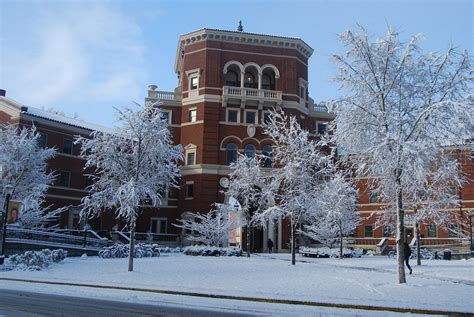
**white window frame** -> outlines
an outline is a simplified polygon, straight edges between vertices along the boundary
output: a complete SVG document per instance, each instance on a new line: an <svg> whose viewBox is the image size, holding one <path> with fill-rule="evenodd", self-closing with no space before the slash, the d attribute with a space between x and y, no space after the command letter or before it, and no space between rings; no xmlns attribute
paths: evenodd
<svg viewBox="0 0 474 317"><path fill-rule="evenodd" d="M248 109L247 108L244 112L244 119L246 124L257 124L258 122L258 110ZM247 123L247 113L248 113L251 112L255 113L255 118L254 122L249 123L248 121Z"/></svg>
<svg viewBox="0 0 474 317"><path fill-rule="evenodd" d="M167 234L168 224L168 219L165 217L151 217L150 220L150 232L156 234ZM157 221L157 232L153 232L152 229L152 225L153 221ZM165 232L161 232L160 228L162 227L160 226L162 221L166 222L165 223Z"/></svg>
<svg viewBox="0 0 474 317"><path fill-rule="evenodd" d="M231 123L240 123L240 109L238 108L227 108L226 111L226 122ZM237 113L237 121L235 122L230 122L229 119L229 112L231 111L236 111Z"/></svg>
<svg viewBox="0 0 474 317"><path fill-rule="evenodd" d="M168 115L168 120L167 124L170 125L172 124L172 110L168 109L161 109L159 110L163 113L167 113Z"/></svg>
<svg viewBox="0 0 474 317"><path fill-rule="evenodd" d="M188 111L188 117L189 123L193 123L197 122L197 108L193 107L195 108L190 108ZM192 120L193 116L191 116L191 114L194 110L195 113L194 120Z"/></svg>
<svg viewBox="0 0 474 317"><path fill-rule="evenodd" d="M197 146L193 144L190 144L185 147L185 165L196 165L197 159ZM188 154L191 154L189 153L194 153L194 162L189 162L188 159Z"/></svg>
<svg viewBox="0 0 474 317"><path fill-rule="evenodd" d="M194 191L195 193L194 185L194 181L186 181L185 186L185 199L188 200L192 200L194 197ZM188 196L188 185L193 185L193 196Z"/></svg>
<svg viewBox="0 0 474 317"><path fill-rule="evenodd" d="M196 96L199 95L200 84L199 86L201 70L198 68L195 69L189 70L185 72L188 79L188 97ZM197 82L197 86L195 89L191 89L192 87L191 83L193 78L196 78Z"/></svg>

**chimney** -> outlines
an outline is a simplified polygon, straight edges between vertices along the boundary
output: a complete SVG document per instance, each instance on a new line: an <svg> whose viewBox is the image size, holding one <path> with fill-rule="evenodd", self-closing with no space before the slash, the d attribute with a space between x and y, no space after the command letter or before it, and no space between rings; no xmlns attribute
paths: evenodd
<svg viewBox="0 0 474 317"><path fill-rule="evenodd" d="M151 91L155 91L157 89L157 85L151 84L149 85L148 86L148 90Z"/></svg>
<svg viewBox="0 0 474 317"><path fill-rule="evenodd" d="M2 89L0 89L0 96L1 96L5 97L6 95L6 90Z"/></svg>

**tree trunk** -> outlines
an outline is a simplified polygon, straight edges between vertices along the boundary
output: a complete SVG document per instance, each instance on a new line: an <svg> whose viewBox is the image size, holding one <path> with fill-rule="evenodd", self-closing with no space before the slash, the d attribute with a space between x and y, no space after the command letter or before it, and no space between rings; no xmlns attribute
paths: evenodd
<svg viewBox="0 0 474 317"><path fill-rule="evenodd" d="M247 253L247 257L250 257L251 240L251 227L248 223L247 227L246 242Z"/></svg>
<svg viewBox="0 0 474 317"><path fill-rule="evenodd" d="M396 244L397 250L398 274L398 279L399 283L406 283L405 269L404 264L404 253L405 231L404 219L405 213L403 207L402 195L401 182L398 174L398 176L396 181L397 185L397 246ZM401 173L398 170L397 173Z"/></svg>
<svg viewBox="0 0 474 317"><path fill-rule="evenodd" d="M420 228L420 224L418 220L416 223L416 232L417 256L417 265L421 265L421 245Z"/></svg>
<svg viewBox="0 0 474 317"><path fill-rule="evenodd" d="M136 223L134 222L137 220L133 219L135 220L131 220L130 227L130 241L128 265L128 271L131 272L133 271L133 263L135 244L135 227Z"/></svg>
<svg viewBox="0 0 474 317"><path fill-rule="evenodd" d="M291 259L292 265L295 265L296 263L295 241L296 237L295 230L295 225L292 220L291 223L291 244L290 242L291 248Z"/></svg>
<svg viewBox="0 0 474 317"><path fill-rule="evenodd" d="M340 227L339 230L340 236L339 234L340 240L340 259L344 258L343 257L343 239L342 230Z"/></svg>

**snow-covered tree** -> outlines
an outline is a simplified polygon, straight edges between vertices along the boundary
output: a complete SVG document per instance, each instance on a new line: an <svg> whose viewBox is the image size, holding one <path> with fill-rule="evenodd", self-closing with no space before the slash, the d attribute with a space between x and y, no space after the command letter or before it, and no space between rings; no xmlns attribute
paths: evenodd
<svg viewBox="0 0 474 317"><path fill-rule="evenodd" d="M185 219L180 219L181 224L175 224L176 227L184 229L190 232L186 234L186 238L191 241L205 244L207 246L213 246L217 247L225 245L228 241L229 237L229 231L236 228L237 225L236 220L231 217L229 206L222 204L216 204L215 208L205 214L197 213L188 213Z"/></svg>
<svg viewBox="0 0 474 317"><path fill-rule="evenodd" d="M7 184L13 185L13 190L12 199L22 202L22 214L18 222L23 226L28 227L37 227L45 224L52 220L55 220L58 215L66 209L62 208L53 210L49 207L42 206L44 202L44 197L49 185L53 182L55 177L54 172L47 170L47 161L55 156L56 150L51 148L41 148L40 143L40 135L34 126L30 128L25 127L19 128L11 124L4 124L0 126L1 131L0 140L0 170L2 177L0 183L0 191L2 194L2 202L4 199L4 189Z"/></svg>
<svg viewBox="0 0 474 317"><path fill-rule="evenodd" d="M241 225L246 228L246 242L247 256L249 257L251 252L250 248L251 232L254 226L262 225L257 218L262 209L266 207L271 194L268 177L263 172L261 166L261 160L258 156L250 157L239 154L236 161L230 165L231 171L229 175L229 185L226 191L226 196L235 198L239 203L241 208L237 210L239 216L239 220Z"/></svg>
<svg viewBox="0 0 474 317"><path fill-rule="evenodd" d="M429 182L430 174L440 156L447 151L447 147L463 146L467 139L472 139L473 125L473 106L474 98L468 94L473 81L472 70L467 52L460 53L451 48L444 54L430 53L424 55L418 45L421 35L414 36L406 43L400 42L397 31L389 30L384 38L373 41L361 26L357 33L348 31L341 34L340 39L347 49L346 53L333 56L339 68L339 74L336 79L340 82L345 95L334 103L334 108L337 118L337 129L334 134L334 141L354 168L358 175L368 177L370 189L377 192L382 201L392 206L391 210L395 210L397 219L397 250L399 283L406 283L403 251L406 201L405 194L419 191Z"/></svg>
<svg viewBox="0 0 474 317"><path fill-rule="evenodd" d="M314 193L316 194L312 202L313 206L308 208L309 215L307 218L308 225L304 225L304 230L300 231L310 238L321 242L331 247L338 239L340 247L340 258L343 259L343 237L352 234L355 230L360 221L360 216L357 210L357 192L352 183L346 178L342 172L337 172L331 180L322 184L320 190Z"/></svg>
<svg viewBox="0 0 474 317"><path fill-rule="evenodd" d="M331 156L324 150L328 145L324 142L312 140L308 131L303 129L294 116L289 116L282 112L272 112L271 117L271 123L266 127L265 132L274 142L272 158L276 167L272 172L272 179L276 205L263 211L258 217L262 218L275 219L282 217L290 220L291 238L290 244L293 266L296 262L296 236L297 228L308 215L308 209L314 201L314 193L319 190L320 184L325 182L332 169L332 163Z"/></svg>
<svg viewBox="0 0 474 317"><path fill-rule="evenodd" d="M96 131L91 134L91 139L79 137L76 141L81 147L81 155L86 160L85 169L93 170L93 183L89 188L89 195L82 200L83 206L81 217L95 217L108 210L115 212L118 218L124 219L128 224L130 232L130 253L128 270L133 272L133 259L135 240L135 229L137 217L141 210L140 205L148 204L157 207L170 188L177 187L177 178L180 174L178 166L179 161L183 159L182 149L181 145L173 145L167 123L163 119L160 111L156 104L147 104L143 107L137 104L137 109L130 109L118 110L118 119L121 125L116 128L113 134Z"/></svg>

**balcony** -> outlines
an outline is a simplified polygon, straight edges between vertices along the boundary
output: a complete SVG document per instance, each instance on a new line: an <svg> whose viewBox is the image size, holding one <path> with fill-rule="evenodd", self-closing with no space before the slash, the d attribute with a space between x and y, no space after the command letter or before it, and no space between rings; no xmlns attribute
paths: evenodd
<svg viewBox="0 0 474 317"><path fill-rule="evenodd" d="M246 88L241 87L223 86L223 99L226 100L231 99L250 100L254 100L260 102L274 102L281 105L282 99L282 92L280 91L262 89Z"/></svg>
<svg viewBox="0 0 474 317"><path fill-rule="evenodd" d="M155 99L163 101L179 101L181 100L180 95L175 93L176 92L160 91L149 90L148 93L148 98L153 99Z"/></svg>

